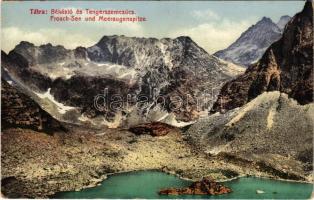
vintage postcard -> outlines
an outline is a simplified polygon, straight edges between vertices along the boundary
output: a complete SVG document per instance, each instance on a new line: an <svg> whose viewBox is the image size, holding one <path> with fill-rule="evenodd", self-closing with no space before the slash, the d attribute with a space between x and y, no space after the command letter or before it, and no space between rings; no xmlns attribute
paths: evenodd
<svg viewBox="0 0 314 200"><path fill-rule="evenodd" d="M1 1L1 198L100 199L313 199L313 126L314 115L313 92L313 12L314 4L312 0L300 1Z"/></svg>

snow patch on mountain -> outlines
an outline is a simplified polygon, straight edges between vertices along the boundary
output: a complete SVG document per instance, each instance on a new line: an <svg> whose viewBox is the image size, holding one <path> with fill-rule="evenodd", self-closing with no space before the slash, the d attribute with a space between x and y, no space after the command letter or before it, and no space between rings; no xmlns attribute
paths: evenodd
<svg viewBox="0 0 314 200"><path fill-rule="evenodd" d="M67 106L55 100L54 96L50 93L51 89L52 88L48 88L47 92L43 93L40 93L34 92L39 98L43 99L47 99L56 105L59 113L61 114L65 114L66 112L71 110L74 109L75 109L75 107Z"/></svg>
<svg viewBox="0 0 314 200"><path fill-rule="evenodd" d="M166 117L159 121L161 122L172 125L172 126L179 127L184 127L195 123L197 121L192 121L186 122L177 120L175 115L173 113L169 113Z"/></svg>

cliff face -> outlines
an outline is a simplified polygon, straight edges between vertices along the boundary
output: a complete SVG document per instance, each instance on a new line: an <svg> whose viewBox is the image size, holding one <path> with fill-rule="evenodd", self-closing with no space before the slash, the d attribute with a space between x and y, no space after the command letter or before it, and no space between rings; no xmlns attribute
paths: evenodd
<svg viewBox="0 0 314 200"><path fill-rule="evenodd" d="M295 99L301 104L306 104L313 101L313 16L313 3L309 2L306 2L303 11L295 15L285 28L282 38L270 46L258 63L250 66L244 74L224 85L218 98L211 111L213 113L219 111L229 110L243 105L265 91L272 91L276 90L286 93L291 97Z"/></svg>
<svg viewBox="0 0 314 200"><path fill-rule="evenodd" d="M56 120L50 115L42 109L40 107L37 103L24 94L20 92L10 85L6 81L2 80L1 86L1 104L2 114L1 118L2 130L11 127L16 127L27 128L32 129L38 131L42 131L50 133L56 130L64 130L60 123Z"/></svg>

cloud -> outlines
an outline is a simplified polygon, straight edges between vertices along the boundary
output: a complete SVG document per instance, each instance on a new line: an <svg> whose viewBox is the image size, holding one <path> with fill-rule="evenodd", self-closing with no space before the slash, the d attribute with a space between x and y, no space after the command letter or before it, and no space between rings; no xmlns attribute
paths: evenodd
<svg viewBox="0 0 314 200"><path fill-rule="evenodd" d="M12 27L4 27L1 32L2 38L1 49L7 52L13 49L21 41L28 41L38 45L47 43L51 43L55 45L59 44L64 46L67 48L72 49L78 46L83 46L88 47L93 45L99 41L102 36L107 35L121 35L141 37L155 37L160 38L160 33L148 34L145 24L128 22L121 23L115 22L87 22L69 23L63 22L66 24L58 24L57 27L38 29L40 30L30 29L26 29L22 27L10 26ZM196 24L174 29L162 34L165 37L170 37L175 38L184 35L189 36L199 45L211 54L227 47L237 39L255 20L249 19L239 21L235 21L224 18L218 15L209 9L200 11L196 10L190 13L193 18L198 20ZM72 8L71 9L76 10L76 8Z"/></svg>
<svg viewBox="0 0 314 200"><path fill-rule="evenodd" d="M26 41L39 45L49 43L56 45L62 45L66 48L73 49L79 46L89 47L93 45L99 41L102 36L107 35L121 35L123 34L129 36L143 36L144 32L141 26L137 23L121 23L113 22L97 23L93 23L87 24L87 22L82 22L82 24L77 27L75 31L68 31L64 29L58 28L52 28L35 30L26 30L19 27L11 27L3 28L1 32L1 49L8 52L14 48L18 44L22 41Z"/></svg>
<svg viewBox="0 0 314 200"><path fill-rule="evenodd" d="M35 32L31 31L23 30L17 27L2 28L2 39L1 46L2 50L7 52L11 50L21 41L28 41L37 45L45 44L47 43L51 43L55 45L59 44L72 49L78 46L86 46L94 44L96 42L88 38L81 34L71 33L71 34L64 30L60 29L41 29Z"/></svg>
<svg viewBox="0 0 314 200"><path fill-rule="evenodd" d="M211 53L211 54L219 50L223 49L227 47L232 43L253 23L248 21L244 21L236 22L224 19L216 22L211 22L198 24L193 27L182 28L171 33L171 37L176 37L184 35L189 36L199 45L204 48L207 52Z"/></svg>
<svg viewBox="0 0 314 200"><path fill-rule="evenodd" d="M205 10L195 10L191 12L192 17L193 17L198 20L216 20L220 18L215 12L209 9Z"/></svg>
<svg viewBox="0 0 314 200"><path fill-rule="evenodd" d="M66 48L73 49L79 46L89 47L93 45L99 41L104 35L116 35L139 36L145 36L144 31L142 24L134 22L125 22L121 23L117 22L91 21L84 21L74 23L68 22L48 22L50 23L54 23L57 25L51 28L33 29L28 29L21 27L13 26L7 27L3 27L1 31L2 42L1 43L1 49L8 52L14 48L18 44L22 41L26 41L39 45L48 43L52 43L54 45L62 45ZM84 9L77 7L65 7L64 10L72 10L74 15L79 16L83 19L92 16L82 12L85 14L77 15L75 14L77 9ZM116 18L121 16L115 15Z"/></svg>

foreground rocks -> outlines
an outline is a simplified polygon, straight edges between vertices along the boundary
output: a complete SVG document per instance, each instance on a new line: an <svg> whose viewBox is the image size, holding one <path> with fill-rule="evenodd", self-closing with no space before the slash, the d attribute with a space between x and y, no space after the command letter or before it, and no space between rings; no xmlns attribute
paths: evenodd
<svg viewBox="0 0 314 200"><path fill-rule="evenodd" d="M226 194L231 192L233 191L229 188L221 184L214 181L210 178L206 177L201 180L202 181L197 181L191 184L189 187L185 188L175 189L177 188L162 189L164 190L159 191L159 194L164 195L215 195Z"/></svg>
<svg viewBox="0 0 314 200"><path fill-rule="evenodd" d="M189 141L201 151L205 152L211 156L218 156L230 163L232 162L247 168L248 166L257 168L261 171L267 171L273 175L283 179L304 180L311 179L313 167L313 126L314 104L300 105L286 94L275 91L273 92L265 92L247 104L237 109L231 110L223 114L217 113L201 120L192 125L186 133L189 137Z"/></svg>
<svg viewBox="0 0 314 200"><path fill-rule="evenodd" d="M129 130L130 131L137 135L148 134L152 136L162 136L166 135L173 130L177 129L177 128L167 124L159 122L151 122L153 123L142 124L131 127Z"/></svg>

